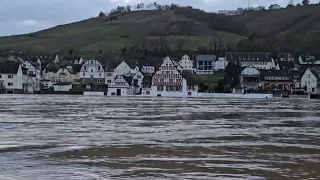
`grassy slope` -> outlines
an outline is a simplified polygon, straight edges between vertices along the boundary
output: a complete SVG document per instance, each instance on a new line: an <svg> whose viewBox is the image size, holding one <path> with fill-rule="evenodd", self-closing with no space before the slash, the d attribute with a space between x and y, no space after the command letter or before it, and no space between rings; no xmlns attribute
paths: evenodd
<svg viewBox="0 0 320 180"><path fill-rule="evenodd" d="M32 50L42 52L51 52L72 47L84 51L95 51L98 49L103 49L103 51L116 50L122 49L124 45L129 46L136 44L143 37L146 39L155 39L154 31L162 31L168 33L166 41L171 50L177 48L177 40L183 39L186 44L183 49L193 50L202 45L206 47L210 40L217 43L221 41L226 45L234 46L243 37L234 33L230 33L222 31L217 31L209 27L206 23L192 19L176 14L171 11L164 12L156 11L140 11L136 12L124 13L118 16L118 21L113 23L109 22L104 22L105 18L95 18L52 28L31 34L0 38L0 48L10 48L20 50Z"/></svg>

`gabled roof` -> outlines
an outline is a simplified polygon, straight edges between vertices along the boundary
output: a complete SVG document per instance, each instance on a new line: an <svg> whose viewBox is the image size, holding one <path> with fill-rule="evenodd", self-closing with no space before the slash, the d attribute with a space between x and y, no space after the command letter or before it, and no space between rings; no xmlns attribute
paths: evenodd
<svg viewBox="0 0 320 180"><path fill-rule="evenodd" d="M312 67L308 68L316 77L318 80L320 76L320 68L318 67Z"/></svg>
<svg viewBox="0 0 320 180"><path fill-rule="evenodd" d="M132 85L132 81L133 77L131 76L122 76L124 80L125 78L125 80L129 85L130 87Z"/></svg>
<svg viewBox="0 0 320 180"><path fill-rule="evenodd" d="M0 73L3 74L16 74L18 72L20 65L21 64L17 62L7 61L5 62L0 62Z"/></svg>
<svg viewBox="0 0 320 180"><path fill-rule="evenodd" d="M216 60L216 56L214 55L197 55L196 58L197 63L199 61L215 61Z"/></svg>
<svg viewBox="0 0 320 180"><path fill-rule="evenodd" d="M295 68L294 69L290 69L289 72L289 74L293 77L301 77L302 75L302 71L299 70Z"/></svg>
<svg viewBox="0 0 320 180"><path fill-rule="evenodd" d="M72 73L76 73L80 72L82 65L80 64L73 64L72 67Z"/></svg>
<svg viewBox="0 0 320 180"><path fill-rule="evenodd" d="M270 52L227 52L226 55L226 61L230 62L231 61L235 62L236 61L246 61L263 62L272 62L272 57Z"/></svg>

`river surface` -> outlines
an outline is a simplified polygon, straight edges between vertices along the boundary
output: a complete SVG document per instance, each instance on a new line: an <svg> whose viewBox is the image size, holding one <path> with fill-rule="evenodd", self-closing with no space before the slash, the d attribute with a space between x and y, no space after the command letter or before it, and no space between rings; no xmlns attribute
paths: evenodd
<svg viewBox="0 0 320 180"><path fill-rule="evenodd" d="M0 180L92 180L117 179L187 179L230 180L247 179L258 180L262 179L283 180L306 179L320 180L320 101L314 100L266 99L257 100L235 99L197 99L143 98L139 97L129 98L92 97L52 95L0 95Z"/></svg>

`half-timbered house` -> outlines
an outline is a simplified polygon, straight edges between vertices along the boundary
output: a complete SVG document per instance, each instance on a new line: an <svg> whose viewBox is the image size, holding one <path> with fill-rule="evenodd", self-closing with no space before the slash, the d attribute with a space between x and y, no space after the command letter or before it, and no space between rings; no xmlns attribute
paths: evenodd
<svg viewBox="0 0 320 180"><path fill-rule="evenodd" d="M132 83L132 77L122 76L117 76L114 81L109 84L108 87L108 91L107 95L110 96L124 96L133 95L134 93L134 86Z"/></svg>
<svg viewBox="0 0 320 180"><path fill-rule="evenodd" d="M186 80L180 73L173 62L169 57L165 57L167 58L164 58L163 62L159 69L152 78L151 95L152 96L164 96L179 97L192 96L196 96L197 94L197 88L188 88L188 85Z"/></svg>

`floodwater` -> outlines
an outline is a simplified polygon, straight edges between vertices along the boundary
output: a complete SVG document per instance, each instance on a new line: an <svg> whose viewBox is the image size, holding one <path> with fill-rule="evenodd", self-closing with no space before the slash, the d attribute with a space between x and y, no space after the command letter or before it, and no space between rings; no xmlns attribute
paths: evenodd
<svg viewBox="0 0 320 180"><path fill-rule="evenodd" d="M266 99L256 100L234 99L195 99L143 98L139 97L129 98L92 97L51 95L0 95L0 180L7 180L88 180L121 179L207 179L211 180L266 179L278 180L310 179L320 179L320 101L314 100Z"/></svg>

